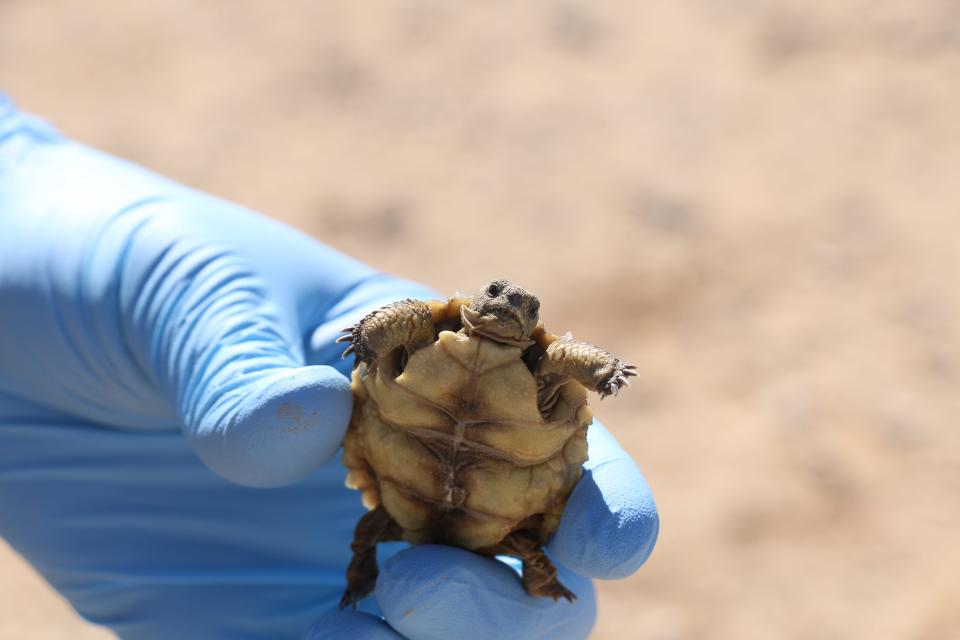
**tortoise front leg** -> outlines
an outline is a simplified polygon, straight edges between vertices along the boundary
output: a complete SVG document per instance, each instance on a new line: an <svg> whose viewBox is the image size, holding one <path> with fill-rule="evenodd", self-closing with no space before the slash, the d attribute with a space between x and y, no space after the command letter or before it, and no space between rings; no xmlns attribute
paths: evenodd
<svg viewBox="0 0 960 640"><path fill-rule="evenodd" d="M576 599L576 595L559 582L556 568L543 551L541 542L532 531L518 530L513 532L496 545L483 549L482 553L490 555L507 555L519 558L522 562L522 583L526 592L533 596L550 597L555 601L564 598L571 602Z"/></svg>
<svg viewBox="0 0 960 640"><path fill-rule="evenodd" d="M548 345L538 364L537 376L546 377L552 374L563 374L573 378L586 387L599 393L603 397L617 394L620 388L630 385L627 378L636 375L634 365L626 365L609 353L590 344L568 338L558 338Z"/></svg>
<svg viewBox="0 0 960 640"><path fill-rule="evenodd" d="M354 540L351 545L353 556L347 571L347 587L339 604L340 610L350 605L355 609L358 601L371 593L374 589L379 572L376 557L376 545L380 542L399 540L402 533L399 526L382 505L367 513L359 520L355 530Z"/></svg>
<svg viewBox="0 0 960 640"><path fill-rule="evenodd" d="M355 353L355 366L362 362L371 363L397 349L403 346L412 351L435 340L435 328L431 308L426 302L409 299L393 303L370 313L356 324L343 330L347 334L338 338L337 342L350 342L342 357Z"/></svg>

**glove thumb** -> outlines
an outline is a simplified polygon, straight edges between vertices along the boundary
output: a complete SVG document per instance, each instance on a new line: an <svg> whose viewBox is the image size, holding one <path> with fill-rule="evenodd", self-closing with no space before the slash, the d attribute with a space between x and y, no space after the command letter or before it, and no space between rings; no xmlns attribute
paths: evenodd
<svg viewBox="0 0 960 640"><path fill-rule="evenodd" d="M151 358L163 384L172 394L186 434L198 454L210 468L231 481L250 486L276 486L295 482L331 458L336 452L349 421L352 403L348 379L329 366L304 366L299 326L272 302L265 283L233 253L208 244L179 242L165 251L151 272L165 274L152 286L149 282L143 295L154 309L145 315L157 319L152 330Z"/></svg>

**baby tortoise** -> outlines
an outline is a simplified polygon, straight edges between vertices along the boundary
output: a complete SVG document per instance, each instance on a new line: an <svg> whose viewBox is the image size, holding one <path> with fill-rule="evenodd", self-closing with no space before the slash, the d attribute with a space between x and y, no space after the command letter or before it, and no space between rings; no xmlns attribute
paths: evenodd
<svg viewBox="0 0 960 640"><path fill-rule="evenodd" d="M473 297L454 297L445 302L406 299L376 310L348 329L338 342L350 342L343 356L354 353L352 420L344 440L344 464L348 469L347 486L362 491L363 503L369 510L357 524L341 609L372 593L378 573L375 548L380 541L453 544L487 556L508 555L522 559L522 586L532 595L572 600L576 597L557 580L557 571L542 549L558 526L563 509L587 458L586 432L593 415L586 402L587 388L605 397L618 392L636 372L610 354L592 345L548 333L538 319L539 298L506 280L495 280Z"/></svg>

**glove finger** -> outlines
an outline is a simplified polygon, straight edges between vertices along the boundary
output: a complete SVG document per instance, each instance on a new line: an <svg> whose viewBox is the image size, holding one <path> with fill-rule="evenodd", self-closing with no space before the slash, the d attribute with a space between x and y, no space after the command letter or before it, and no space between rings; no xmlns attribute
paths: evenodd
<svg viewBox="0 0 960 640"><path fill-rule="evenodd" d="M317 620L303 636L303 640L404 640L402 636L392 629L383 619L370 614L348 610L330 612Z"/></svg>
<svg viewBox="0 0 960 640"><path fill-rule="evenodd" d="M646 561L653 549L659 532L659 517L650 488L635 463L601 424L595 421L588 430L589 459L585 465L584 475L575 488L566 506L558 530L548 546L553 558L579 573L595 578L608 579L622 578L632 574Z"/></svg>
<svg viewBox="0 0 960 640"><path fill-rule="evenodd" d="M517 573L507 564L458 548L436 545L419 545L400 552L385 563L377 582L375 597L386 620L395 629L411 640L426 640L460 638L465 640L495 638L506 640L573 640L587 637L596 618L595 594L590 580L559 566L560 580L578 597L573 603L529 596L524 591Z"/></svg>
<svg viewBox="0 0 960 640"><path fill-rule="evenodd" d="M46 361L72 364L46 376L56 384L36 385L45 401L84 417L106 421L121 405L134 423L167 426L179 420L198 454L219 474L246 485L265 486L292 483L333 456L349 419L351 404L348 381L330 367L304 367L300 292L310 284L318 307L330 306L373 271L284 226L243 209L179 186L134 166L59 139L30 118L6 117L0 135L15 138L3 145L4 199L23 213L34 255L42 244L53 258L35 263L48 285L46 313L38 313L35 322L48 321L47 342L54 344Z"/></svg>
<svg viewBox="0 0 960 640"><path fill-rule="evenodd" d="M156 212L149 205L141 212L142 222L126 236L128 261L123 266L130 299L131 332L146 346L148 365L171 398L195 451L215 471L235 482L252 486L274 486L296 481L334 456L350 417L352 403L347 379L330 367L304 366L298 327L290 312L277 304L274 290L235 250L222 248L206 240L181 219L191 212L175 203L163 203Z"/></svg>

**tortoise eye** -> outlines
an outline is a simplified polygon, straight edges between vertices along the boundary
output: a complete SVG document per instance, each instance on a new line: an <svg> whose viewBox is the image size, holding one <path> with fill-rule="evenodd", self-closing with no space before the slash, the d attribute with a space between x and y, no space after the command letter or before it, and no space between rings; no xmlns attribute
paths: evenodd
<svg viewBox="0 0 960 640"><path fill-rule="evenodd" d="M503 285L499 283L495 282L490 284L487 290L487 294L491 296L496 296L500 294L503 289Z"/></svg>
<svg viewBox="0 0 960 640"><path fill-rule="evenodd" d="M530 307L528 312L529 316L531 316L532 317L536 315L539 309L539 302L534 302Z"/></svg>

